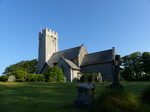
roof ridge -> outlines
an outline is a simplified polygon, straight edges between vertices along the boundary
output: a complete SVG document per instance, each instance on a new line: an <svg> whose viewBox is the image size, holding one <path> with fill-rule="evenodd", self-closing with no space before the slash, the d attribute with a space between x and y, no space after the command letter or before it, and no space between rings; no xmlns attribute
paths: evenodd
<svg viewBox="0 0 150 112"><path fill-rule="evenodd" d="M102 51L91 53L85 55L90 55L98 53L106 52L111 50L113 49L110 49Z"/></svg>
<svg viewBox="0 0 150 112"><path fill-rule="evenodd" d="M67 62L72 69L73 67L71 65L72 62L79 70L81 68L79 67L75 64L75 63L70 60L65 58L62 56L61 56L66 62L66 64Z"/></svg>
<svg viewBox="0 0 150 112"><path fill-rule="evenodd" d="M81 47L82 46L77 46L79 47L75 47L64 50L56 52L53 54L66 51L74 49Z"/></svg>

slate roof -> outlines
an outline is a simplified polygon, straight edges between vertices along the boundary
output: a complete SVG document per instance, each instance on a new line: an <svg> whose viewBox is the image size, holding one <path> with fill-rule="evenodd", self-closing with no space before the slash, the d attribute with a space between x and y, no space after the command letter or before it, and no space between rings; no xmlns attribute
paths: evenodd
<svg viewBox="0 0 150 112"><path fill-rule="evenodd" d="M113 50L111 49L109 50L107 50L99 52L88 54L86 54L81 65L82 66L96 64L100 63L111 62L113 57Z"/></svg>
<svg viewBox="0 0 150 112"><path fill-rule="evenodd" d="M62 55L62 57L66 62L66 64L67 62L69 66L74 69L80 70L80 68L71 61L67 59L65 59Z"/></svg>
<svg viewBox="0 0 150 112"><path fill-rule="evenodd" d="M66 59L70 59L68 60L74 59L78 56L79 52L81 46L80 46L78 47L77 47L65 50L54 53L50 59L49 59L48 63L57 63L61 57L62 56Z"/></svg>

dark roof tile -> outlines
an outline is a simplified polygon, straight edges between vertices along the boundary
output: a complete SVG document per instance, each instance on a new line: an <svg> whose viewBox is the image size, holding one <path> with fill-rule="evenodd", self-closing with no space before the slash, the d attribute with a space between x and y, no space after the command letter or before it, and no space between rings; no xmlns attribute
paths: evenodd
<svg viewBox="0 0 150 112"><path fill-rule="evenodd" d="M108 62L112 61L113 55L112 49L104 51L88 54L86 54L81 65L81 66L95 64L101 63Z"/></svg>
<svg viewBox="0 0 150 112"><path fill-rule="evenodd" d="M76 58L78 56L79 52L81 46L80 46L78 47L77 47L65 50L54 53L50 59L49 59L48 63L57 63L62 55L65 59L69 59L70 60Z"/></svg>

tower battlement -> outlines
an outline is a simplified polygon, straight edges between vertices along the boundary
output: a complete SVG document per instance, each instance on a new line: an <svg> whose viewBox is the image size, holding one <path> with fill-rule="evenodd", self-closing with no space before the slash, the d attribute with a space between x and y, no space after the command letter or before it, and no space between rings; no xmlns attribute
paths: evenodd
<svg viewBox="0 0 150 112"><path fill-rule="evenodd" d="M57 38L58 37L58 33L54 31L53 31L50 29L47 28L43 29L40 33L39 31L39 35L46 35L51 36Z"/></svg>
<svg viewBox="0 0 150 112"><path fill-rule="evenodd" d="M47 62L52 55L53 53L58 52L58 33L55 33L57 32L51 30L47 28L43 29L40 33L39 31L39 47L38 62L39 62L38 66L38 70L40 71L45 63L46 62Z"/></svg>

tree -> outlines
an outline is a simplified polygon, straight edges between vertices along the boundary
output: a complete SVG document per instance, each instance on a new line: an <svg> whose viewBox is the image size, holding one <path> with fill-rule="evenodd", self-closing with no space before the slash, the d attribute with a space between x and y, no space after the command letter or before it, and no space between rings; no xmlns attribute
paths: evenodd
<svg viewBox="0 0 150 112"><path fill-rule="evenodd" d="M122 67L121 70L121 74L124 78L128 80L129 79L131 79L135 76L137 80L139 75L140 77L142 72L141 61L141 53L140 52L136 52L134 53L133 53L129 55L125 56L121 58L122 64L123 69Z"/></svg>
<svg viewBox="0 0 150 112"><path fill-rule="evenodd" d="M141 53L140 52L137 52L130 54L131 68L134 72L134 74L136 77L137 80L139 75L140 77L141 75L142 70L141 65Z"/></svg>
<svg viewBox="0 0 150 112"><path fill-rule="evenodd" d="M37 59L32 59L34 60L26 61L21 61L15 64L11 65L8 67L6 67L5 71L2 73L5 75L9 75L14 74L14 72L19 70L26 71L28 73L37 73L37 69L38 63Z"/></svg>
<svg viewBox="0 0 150 112"><path fill-rule="evenodd" d="M133 75L132 77L133 71L131 68L130 55L128 55L121 58L122 63L122 67L120 73L121 71L121 76L128 80L131 79L132 79Z"/></svg>
<svg viewBox="0 0 150 112"><path fill-rule="evenodd" d="M44 73L44 75L46 79L46 81L55 82L60 82L64 81L64 74L61 68L60 68L56 66L52 66L54 67L49 67L47 71L47 72Z"/></svg>
<svg viewBox="0 0 150 112"><path fill-rule="evenodd" d="M141 59L142 57L142 64L143 72L145 72L146 76L149 74L150 74L150 52L143 52L142 55Z"/></svg>

